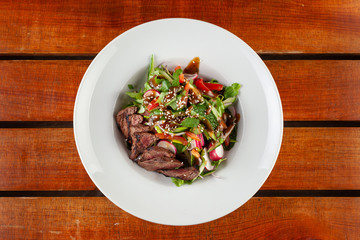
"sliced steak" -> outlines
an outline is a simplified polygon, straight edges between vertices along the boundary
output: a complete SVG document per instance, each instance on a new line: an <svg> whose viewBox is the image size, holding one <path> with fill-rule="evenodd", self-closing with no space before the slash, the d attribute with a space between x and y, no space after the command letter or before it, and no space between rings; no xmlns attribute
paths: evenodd
<svg viewBox="0 0 360 240"><path fill-rule="evenodd" d="M147 160L140 160L136 163L139 163L137 164L149 171L154 171L164 169L174 169L183 166L183 163L176 159L174 158L162 157L160 158L155 158Z"/></svg>
<svg viewBox="0 0 360 240"><path fill-rule="evenodd" d="M148 132L152 129L150 127L142 124L137 124L139 125L131 126L130 125L129 134L130 138L132 138L133 134L137 132Z"/></svg>
<svg viewBox="0 0 360 240"><path fill-rule="evenodd" d="M129 126L135 126L141 123L142 123L143 119L143 116L138 114L131 114L133 115L128 115L127 121Z"/></svg>
<svg viewBox="0 0 360 240"><path fill-rule="evenodd" d="M116 117L116 121L121 130L127 140L128 136L129 138L129 132L128 117L131 115L136 113L137 109L138 108L134 106L132 107L128 107L118 112L118 113Z"/></svg>
<svg viewBox="0 0 360 240"><path fill-rule="evenodd" d="M185 167L187 168L183 168L168 170L160 170L156 171L166 176L171 177L178 178L184 180L191 180L198 176L199 172L196 168L192 167Z"/></svg>
<svg viewBox="0 0 360 240"><path fill-rule="evenodd" d="M164 157L171 158L175 157L175 154L169 150L161 147L155 146L154 146L145 150L141 157L142 160L147 160L155 158L160 158Z"/></svg>
<svg viewBox="0 0 360 240"><path fill-rule="evenodd" d="M148 133L142 132L135 132L132 137L132 145L130 158L133 160L141 153L143 152L149 147L155 143L157 139L155 135L155 134Z"/></svg>

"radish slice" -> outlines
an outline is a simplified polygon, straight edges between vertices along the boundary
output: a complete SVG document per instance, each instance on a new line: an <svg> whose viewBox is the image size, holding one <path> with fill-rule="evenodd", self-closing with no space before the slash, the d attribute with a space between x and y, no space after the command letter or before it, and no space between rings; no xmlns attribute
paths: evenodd
<svg viewBox="0 0 360 240"><path fill-rule="evenodd" d="M160 95L160 92L154 89L150 89L148 90L144 93L143 98L152 97L154 98Z"/></svg>
<svg viewBox="0 0 360 240"><path fill-rule="evenodd" d="M211 164L212 162L210 158L212 157L209 158L209 156L206 149L204 149L205 152L203 157L205 161L205 168L209 171L213 170L215 166L214 166Z"/></svg>
<svg viewBox="0 0 360 240"><path fill-rule="evenodd" d="M206 145L205 144L205 143L204 139L203 134L198 134L197 136L201 139L200 144L202 146Z"/></svg>
<svg viewBox="0 0 360 240"><path fill-rule="evenodd" d="M222 145L219 145L218 147L213 150L209 153L210 159L214 161L217 161L223 158L224 154L224 149Z"/></svg>
<svg viewBox="0 0 360 240"><path fill-rule="evenodd" d="M158 142L157 146L160 147L164 148L168 150L169 150L175 154L177 153L176 147L173 144L166 140L162 140Z"/></svg>

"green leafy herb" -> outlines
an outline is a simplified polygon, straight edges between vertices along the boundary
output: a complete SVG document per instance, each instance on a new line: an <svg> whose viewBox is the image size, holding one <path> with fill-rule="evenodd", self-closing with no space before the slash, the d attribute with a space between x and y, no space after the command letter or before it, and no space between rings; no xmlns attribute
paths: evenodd
<svg viewBox="0 0 360 240"><path fill-rule="evenodd" d="M216 167L214 168L217 168L222 162L226 160L226 158L223 158L217 161L212 161L211 164Z"/></svg>
<svg viewBox="0 0 360 240"><path fill-rule="evenodd" d="M161 81L161 86L159 90L162 92L168 92L169 89L171 85L169 81L167 79L163 79L162 83Z"/></svg>
<svg viewBox="0 0 360 240"><path fill-rule="evenodd" d="M132 84L128 84L128 88L132 90L134 89L134 86Z"/></svg>
<svg viewBox="0 0 360 240"><path fill-rule="evenodd" d="M177 107L176 98L173 98L170 102L166 104L166 105L170 106L173 110L177 110Z"/></svg>
<svg viewBox="0 0 360 240"><path fill-rule="evenodd" d="M236 97L238 95L240 87L241 87L241 85L237 83L233 83L232 85L225 88L225 90L224 95L225 99L232 97Z"/></svg>
<svg viewBox="0 0 360 240"><path fill-rule="evenodd" d="M179 80L179 75L182 74L183 70L182 72L182 69L178 69L174 72L173 76L173 80L174 79L172 83L173 84L171 85L176 87L180 85Z"/></svg>
<svg viewBox="0 0 360 240"><path fill-rule="evenodd" d="M172 144L176 147L177 151L177 154L183 153L187 148L189 146L185 146L179 143L172 142Z"/></svg>
<svg viewBox="0 0 360 240"><path fill-rule="evenodd" d="M171 176L172 181L175 185L179 187L185 184L192 184L193 182L193 180L184 180L172 177Z"/></svg>
<svg viewBox="0 0 360 240"><path fill-rule="evenodd" d="M210 175L215 172L215 170L211 170L211 171L202 172L200 175L203 177Z"/></svg>
<svg viewBox="0 0 360 240"><path fill-rule="evenodd" d="M159 69L159 73L166 79L170 82L172 83L173 81L172 77L165 71L161 69Z"/></svg>
<svg viewBox="0 0 360 240"><path fill-rule="evenodd" d="M142 92L138 92L134 91L136 92L126 92L126 96L127 95L132 98L136 99L140 99L138 100L142 99L143 95L143 94Z"/></svg>
<svg viewBox="0 0 360 240"><path fill-rule="evenodd" d="M181 125L185 127L190 127L190 128L198 126L200 122L199 119L193 118L187 118L181 122Z"/></svg>
<svg viewBox="0 0 360 240"><path fill-rule="evenodd" d="M148 91L148 90L152 89L149 83L147 81L144 86L144 92Z"/></svg>
<svg viewBox="0 0 360 240"><path fill-rule="evenodd" d="M218 83L218 80L214 79L212 79L211 78L210 83Z"/></svg>
<svg viewBox="0 0 360 240"><path fill-rule="evenodd" d="M152 55L150 61L148 72L148 80L152 78L150 77L153 77L154 73L154 55Z"/></svg>
<svg viewBox="0 0 360 240"><path fill-rule="evenodd" d="M208 120L208 121L213 129L216 129L218 125L218 123L217 119L213 113L211 111L210 113L206 115L206 111L208 107L209 106L205 103L201 104L198 104L193 106L193 113L197 114L202 118Z"/></svg>

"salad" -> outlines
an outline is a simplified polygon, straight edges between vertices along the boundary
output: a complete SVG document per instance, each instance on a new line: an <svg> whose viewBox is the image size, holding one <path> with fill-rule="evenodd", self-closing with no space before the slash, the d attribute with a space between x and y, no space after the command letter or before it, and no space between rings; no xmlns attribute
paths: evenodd
<svg viewBox="0 0 360 240"><path fill-rule="evenodd" d="M230 86L225 86L214 79L204 79L199 73L200 58L194 57L185 68L180 66L170 69L164 65L154 66L154 59L152 55L146 81L143 89L135 91L133 85L127 85L132 91L125 93L134 100L124 109L117 114L116 120L131 150L130 158L140 166L150 171L155 171L171 178L176 185L190 184L196 180L214 174L219 165L226 160L224 152L230 150L236 142L237 124L240 118L233 105L236 101L241 85L235 82Z"/></svg>

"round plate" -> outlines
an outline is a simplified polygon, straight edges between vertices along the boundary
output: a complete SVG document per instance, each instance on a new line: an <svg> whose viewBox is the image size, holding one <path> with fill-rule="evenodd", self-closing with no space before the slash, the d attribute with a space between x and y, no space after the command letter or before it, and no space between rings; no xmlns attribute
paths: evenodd
<svg viewBox="0 0 360 240"><path fill-rule="evenodd" d="M219 27L202 21L187 19L164 19L146 23L130 29L113 40L97 55L84 75L77 94L74 111L74 131L77 148L83 164L90 177L103 194L115 204L129 213L142 219L157 223L171 225L189 225L202 223L219 218L237 209L252 197L266 180L275 163L281 146L283 123L281 101L274 81L266 66L250 47L235 35ZM163 62L173 62L183 66L196 55L201 59L200 74L215 78L227 86L238 81L242 86L236 107L241 116L238 129L238 141L232 150L226 153L227 160L217 170L217 177L209 176L190 185L176 186L167 178L160 174L146 171L130 160L123 138L116 125L114 115L128 100L124 93L128 91L128 84L132 84L138 89L143 87L150 57L153 53L157 64Z"/></svg>

